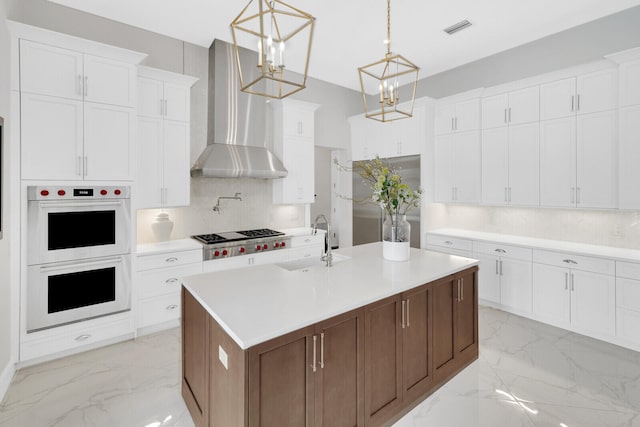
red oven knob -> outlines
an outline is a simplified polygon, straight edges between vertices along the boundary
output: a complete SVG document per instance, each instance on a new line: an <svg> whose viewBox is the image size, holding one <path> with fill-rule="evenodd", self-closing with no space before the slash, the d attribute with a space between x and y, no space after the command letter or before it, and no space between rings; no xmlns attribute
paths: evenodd
<svg viewBox="0 0 640 427"><path fill-rule="evenodd" d="M263 247L264 250L267 250L268 249L268 245L266 244L264 244Z"/></svg>
<svg viewBox="0 0 640 427"><path fill-rule="evenodd" d="M260 251L262 249L261 245L257 245L256 247L256 251Z"/></svg>
<svg viewBox="0 0 640 427"><path fill-rule="evenodd" d="M49 195L49 191L47 190L41 190L40 194L42 195L40 196L45 196L45 197Z"/></svg>
<svg viewBox="0 0 640 427"><path fill-rule="evenodd" d="M285 247L286 243L287 242L282 242L281 245L281 247Z"/></svg>
<svg viewBox="0 0 640 427"><path fill-rule="evenodd" d="M114 191L115 196L116 195L120 195L121 194L121 190L117 189Z"/></svg>
<svg viewBox="0 0 640 427"><path fill-rule="evenodd" d="M276 242L274 246L276 247L274 248L279 248L280 244Z"/></svg>
<svg viewBox="0 0 640 427"><path fill-rule="evenodd" d="M217 257L220 255L220 252L216 250L214 253L214 256Z"/></svg>
<svg viewBox="0 0 640 427"><path fill-rule="evenodd" d="M100 193L102 196L106 196L108 194L107 190L103 189L100 192Z"/></svg>
<svg viewBox="0 0 640 427"><path fill-rule="evenodd" d="M224 256L228 255L228 250L225 249L225 251L224 249L222 253L223 255Z"/></svg>
<svg viewBox="0 0 640 427"><path fill-rule="evenodd" d="M65 196L66 193L65 190L58 190L57 194L60 196Z"/></svg>
<svg viewBox="0 0 640 427"><path fill-rule="evenodd" d="M245 248L243 247L242 246L239 250L240 253L245 253Z"/></svg>

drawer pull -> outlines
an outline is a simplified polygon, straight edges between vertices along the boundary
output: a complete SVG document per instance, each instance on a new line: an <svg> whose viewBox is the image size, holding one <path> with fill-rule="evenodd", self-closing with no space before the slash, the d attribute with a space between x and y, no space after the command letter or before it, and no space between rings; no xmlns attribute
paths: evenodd
<svg viewBox="0 0 640 427"><path fill-rule="evenodd" d="M168 263L173 263L179 260L175 257L171 257L164 260Z"/></svg>
<svg viewBox="0 0 640 427"><path fill-rule="evenodd" d="M165 283L170 284L172 284L178 282L179 279L175 278L170 278L165 281Z"/></svg>
<svg viewBox="0 0 640 427"><path fill-rule="evenodd" d="M506 251L502 249L498 248L494 250L496 251L494 252L501 253L506 253Z"/></svg>
<svg viewBox="0 0 640 427"><path fill-rule="evenodd" d="M579 264L575 261L571 259L564 259L563 262L569 264L576 265Z"/></svg>
<svg viewBox="0 0 640 427"><path fill-rule="evenodd" d="M82 342L85 341L91 337L91 335L89 334L84 334L75 338L74 340L78 342Z"/></svg>
<svg viewBox="0 0 640 427"><path fill-rule="evenodd" d="M167 305L166 310L171 311L176 309L179 307L175 304L173 304L168 306Z"/></svg>
<svg viewBox="0 0 640 427"><path fill-rule="evenodd" d="M306 243L312 242L311 241L311 239L307 238L303 241Z"/></svg>
<svg viewBox="0 0 640 427"><path fill-rule="evenodd" d="M448 240L448 241L443 242L447 245L453 245L453 242Z"/></svg>

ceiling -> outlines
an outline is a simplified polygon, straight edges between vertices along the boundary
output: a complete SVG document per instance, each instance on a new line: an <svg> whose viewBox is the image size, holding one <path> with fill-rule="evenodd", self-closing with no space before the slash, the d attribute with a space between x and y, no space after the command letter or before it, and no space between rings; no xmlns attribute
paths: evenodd
<svg viewBox="0 0 640 427"><path fill-rule="evenodd" d="M640 4L639 0L394 0L391 5L392 31L392 51L401 54L421 67L420 78L432 75ZM294 6L316 16L316 27L309 70L310 76L342 86L359 90L357 68L382 58L385 52L383 41L386 37L386 0L284 0ZM231 41L230 22L237 16L248 1L207 0L48 0L53 2L209 48L213 38ZM443 29L464 19L471 21L473 26L452 36L445 34Z"/></svg>

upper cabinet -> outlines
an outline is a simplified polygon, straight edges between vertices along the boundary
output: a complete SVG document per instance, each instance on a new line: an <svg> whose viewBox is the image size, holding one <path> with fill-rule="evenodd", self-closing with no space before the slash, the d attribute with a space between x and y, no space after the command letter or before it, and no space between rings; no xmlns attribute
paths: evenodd
<svg viewBox="0 0 640 427"><path fill-rule="evenodd" d="M435 138L435 202L451 202L473 204L480 202L481 178L481 142L480 131L471 131L457 134L442 135Z"/></svg>
<svg viewBox="0 0 640 427"><path fill-rule="evenodd" d="M617 102L617 69L612 68L555 81L540 86L540 120L546 120L567 117L579 114L586 114L610 110L616 108Z"/></svg>
<svg viewBox="0 0 640 427"><path fill-rule="evenodd" d="M315 203L315 193L314 172L315 168L314 153L315 148L314 141L314 121L315 111L319 105L293 100L284 100L279 102L271 102L270 104L274 110L274 132L273 137L275 154L283 163L288 172L287 177L274 180L273 185L273 203L278 204L300 204Z"/></svg>
<svg viewBox="0 0 640 427"><path fill-rule="evenodd" d="M527 88L503 94L482 98L482 128L485 129L534 122L539 120L539 89L537 85L533 87Z"/></svg>
<svg viewBox="0 0 640 427"><path fill-rule="evenodd" d="M139 67L138 90L138 175L137 179L138 187L137 208L152 208L186 206L190 203L190 88L197 80L196 78L146 67Z"/></svg>
<svg viewBox="0 0 640 427"><path fill-rule="evenodd" d="M439 135L476 130L480 129L480 97L454 103L437 104L435 110L435 124L436 134Z"/></svg>
<svg viewBox="0 0 640 427"><path fill-rule="evenodd" d="M136 99L135 78L135 64L143 59L145 55L121 49L38 29L28 29L31 40L19 39L19 89L21 94L20 115L21 143L21 179L58 180L133 180L133 137ZM40 37L48 43L32 41ZM61 44L53 47L53 41Z"/></svg>
<svg viewBox="0 0 640 427"><path fill-rule="evenodd" d="M636 105L640 105L640 59L626 62L621 64L620 69L620 106L624 107Z"/></svg>

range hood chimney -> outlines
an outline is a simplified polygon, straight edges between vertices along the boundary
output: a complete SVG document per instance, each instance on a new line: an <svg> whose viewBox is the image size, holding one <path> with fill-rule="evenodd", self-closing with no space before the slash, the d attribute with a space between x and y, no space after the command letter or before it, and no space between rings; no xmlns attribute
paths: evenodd
<svg viewBox="0 0 640 427"><path fill-rule="evenodd" d="M209 51L208 129L207 146L191 169L191 176L222 178L246 177L267 179L286 177L287 171L280 160L266 148L267 142L266 112L267 108L266 98L245 93L240 91L236 59L233 45L215 39ZM242 64L252 60L256 63L256 67L246 67L255 69L257 78L257 53L239 47ZM251 80L252 75L246 78Z"/></svg>

